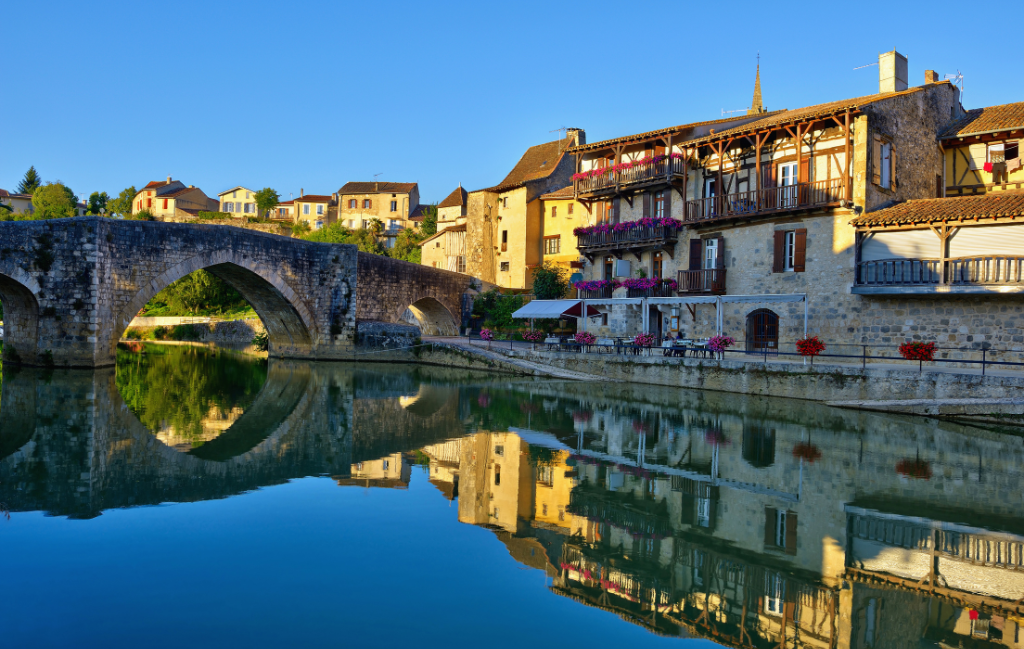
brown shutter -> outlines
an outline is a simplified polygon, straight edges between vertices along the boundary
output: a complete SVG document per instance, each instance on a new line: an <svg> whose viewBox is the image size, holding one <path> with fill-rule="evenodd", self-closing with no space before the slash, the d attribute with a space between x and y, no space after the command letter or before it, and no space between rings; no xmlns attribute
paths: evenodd
<svg viewBox="0 0 1024 649"><path fill-rule="evenodd" d="M724 263L724 237L720 236L717 239L716 264L715 268L720 269L725 268Z"/></svg>
<svg viewBox="0 0 1024 649"><path fill-rule="evenodd" d="M649 218L651 215L651 201L652 197L650 193L644 193L642 196L643 200L642 201L643 208L642 215L645 218Z"/></svg>
<svg viewBox="0 0 1024 649"><path fill-rule="evenodd" d="M700 270L701 266L702 240L698 238L690 240L690 247L689 270Z"/></svg>
<svg viewBox="0 0 1024 649"><path fill-rule="evenodd" d="M898 163L898 155L894 146L890 145L890 158L889 162L890 166L890 189L894 190L898 190L898 181L897 177Z"/></svg>
<svg viewBox="0 0 1024 649"><path fill-rule="evenodd" d="M942 178L941 174L936 174L936 193L935 198L943 198L943 189Z"/></svg>
<svg viewBox="0 0 1024 649"><path fill-rule="evenodd" d="M671 200L672 190L673 189L669 188L664 191L664 214L666 218L671 218Z"/></svg>
<svg viewBox="0 0 1024 649"><path fill-rule="evenodd" d="M775 187L777 172L777 164L772 164L770 163L762 167L763 179L763 188L771 188Z"/></svg>
<svg viewBox="0 0 1024 649"><path fill-rule="evenodd" d="M776 522L777 510L774 508L766 507L765 512L765 527L764 542L766 546L775 546Z"/></svg>
<svg viewBox="0 0 1024 649"><path fill-rule="evenodd" d="M800 161L798 172L799 173L798 180L799 183L807 183L811 182L810 175L810 158L805 158Z"/></svg>
<svg viewBox="0 0 1024 649"><path fill-rule="evenodd" d="M794 272L805 272L806 249L807 229L798 229L795 231L794 244Z"/></svg>
<svg viewBox="0 0 1024 649"><path fill-rule="evenodd" d="M784 272L785 266L785 231L774 231L774 242L773 273L779 273Z"/></svg>
<svg viewBox="0 0 1024 649"><path fill-rule="evenodd" d="M881 142L880 136L874 134L872 142L872 151L871 158L872 166L871 175L873 184L878 185L880 184L881 178L880 174L882 161Z"/></svg>
<svg viewBox="0 0 1024 649"><path fill-rule="evenodd" d="M612 218L613 223L620 223L620 216L621 200L618 196L613 200L612 209L613 213Z"/></svg>
<svg viewBox="0 0 1024 649"><path fill-rule="evenodd" d="M787 554L796 555L797 526L797 514L793 512L787 512L786 517L786 528L785 549Z"/></svg>

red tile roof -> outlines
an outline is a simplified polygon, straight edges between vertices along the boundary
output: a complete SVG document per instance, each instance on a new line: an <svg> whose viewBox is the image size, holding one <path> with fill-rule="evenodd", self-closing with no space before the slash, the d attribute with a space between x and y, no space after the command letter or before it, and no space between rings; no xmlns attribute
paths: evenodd
<svg viewBox="0 0 1024 649"><path fill-rule="evenodd" d="M193 191L197 191L202 192L199 188L193 187L185 187L161 194L156 197L163 199L168 198L175 198L186 193Z"/></svg>
<svg viewBox="0 0 1024 649"><path fill-rule="evenodd" d="M152 181L147 184L143 189L144 190L155 189L169 184L175 181Z"/></svg>
<svg viewBox="0 0 1024 649"><path fill-rule="evenodd" d="M294 202L320 203L328 203L333 200L333 196L323 195L305 195L294 199L293 198Z"/></svg>
<svg viewBox="0 0 1024 649"><path fill-rule="evenodd" d="M940 139L950 139L972 135L1019 129L1024 129L1024 102L1013 103L970 110L958 121L944 132Z"/></svg>
<svg viewBox="0 0 1024 649"><path fill-rule="evenodd" d="M865 214L850 221L851 225L864 227L871 226L904 225L967 221L972 220L1002 218L1024 217L1024 192L1007 192L1001 191L977 196L911 200L880 210Z"/></svg>
<svg viewBox="0 0 1024 649"><path fill-rule="evenodd" d="M438 204L438 208L454 207L467 205L468 193L460 186L445 198L442 202Z"/></svg>
<svg viewBox="0 0 1024 649"><path fill-rule="evenodd" d="M348 182L339 190L339 194L363 194L386 193L409 193L417 187L417 183L373 182Z"/></svg>
<svg viewBox="0 0 1024 649"><path fill-rule="evenodd" d="M420 222L424 221L425 215L425 211L430 205L418 204L410 213L409 220Z"/></svg>
<svg viewBox="0 0 1024 649"><path fill-rule="evenodd" d="M570 137L531 147L525 152L513 169L500 184L482 191L506 191L523 185L527 182L548 177L557 167L562 157L575 140Z"/></svg>
<svg viewBox="0 0 1024 649"><path fill-rule="evenodd" d="M543 195L539 198L543 200L561 200L572 199L574 195L574 187L571 185Z"/></svg>
<svg viewBox="0 0 1024 649"><path fill-rule="evenodd" d="M280 201L277 206L288 206L293 204L294 203L294 199L286 201Z"/></svg>
<svg viewBox="0 0 1024 649"><path fill-rule="evenodd" d="M673 133L692 130L699 127L722 123L734 122L745 118L737 116L679 125L636 134L598 141L570 148L569 152L579 152L606 148L619 143L643 140ZM763 114L760 116L773 115L784 111L775 111Z"/></svg>

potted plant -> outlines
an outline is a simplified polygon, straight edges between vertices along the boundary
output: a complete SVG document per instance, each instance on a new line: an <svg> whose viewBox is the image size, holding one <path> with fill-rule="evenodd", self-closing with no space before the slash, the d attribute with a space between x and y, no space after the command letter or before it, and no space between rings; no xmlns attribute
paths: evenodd
<svg viewBox="0 0 1024 649"><path fill-rule="evenodd" d="M813 364L813 358L821 353L825 350L826 346L817 336L806 337L796 341L796 348L798 353L803 356L811 358L811 364Z"/></svg>
<svg viewBox="0 0 1024 649"><path fill-rule="evenodd" d="M589 332L577 332L574 337L574 340L579 344L584 346L588 346L592 345L596 343L596 336Z"/></svg>
<svg viewBox="0 0 1024 649"><path fill-rule="evenodd" d="M923 371L923 361L933 361L936 348L936 342L930 342L926 343L918 341L914 341L901 344L898 349L899 353L907 360L919 360L919 371Z"/></svg>
<svg viewBox="0 0 1024 649"><path fill-rule="evenodd" d="M735 344L735 339L729 336L719 335L711 337L708 341L708 348L713 352L719 355L721 358L725 350Z"/></svg>
<svg viewBox="0 0 1024 649"><path fill-rule="evenodd" d="M526 331L521 334L522 338L526 341L531 342L533 350L536 348L536 343L541 342L545 337L544 332L531 330L532 331Z"/></svg>
<svg viewBox="0 0 1024 649"><path fill-rule="evenodd" d="M634 337L633 343L639 347L643 347L647 348L651 347L654 343L655 339L654 335L649 333L643 333Z"/></svg>
<svg viewBox="0 0 1024 649"><path fill-rule="evenodd" d="M494 338L494 334L492 330L488 328L483 328L480 333L480 338L488 343L487 347L490 349L490 343Z"/></svg>

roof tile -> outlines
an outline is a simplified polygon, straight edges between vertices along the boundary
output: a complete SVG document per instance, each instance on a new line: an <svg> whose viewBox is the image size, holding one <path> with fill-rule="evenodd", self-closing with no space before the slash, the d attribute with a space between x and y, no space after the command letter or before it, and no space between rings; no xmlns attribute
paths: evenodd
<svg viewBox="0 0 1024 649"><path fill-rule="evenodd" d="M339 190L339 194L363 194L386 193L409 193L417 187L417 183L371 182L348 182Z"/></svg>
<svg viewBox="0 0 1024 649"><path fill-rule="evenodd" d="M959 120L942 134L941 139L947 139L1005 130L1024 129L1024 102L1013 103L970 110Z"/></svg>
<svg viewBox="0 0 1024 649"><path fill-rule="evenodd" d="M872 226L903 225L974 220L982 218L999 218L1024 216L1024 192L1001 191L977 196L911 200L880 210L868 213L854 219L850 223L855 226Z"/></svg>
<svg viewBox="0 0 1024 649"><path fill-rule="evenodd" d="M574 141L575 137L568 137L563 140L558 140L530 147L523 155L512 170L501 183L485 191L504 191L521 186L527 182L548 177L557 167L562 157Z"/></svg>
<svg viewBox="0 0 1024 649"><path fill-rule="evenodd" d="M438 208L454 207L467 205L468 195L465 189L460 186L455 190L438 205Z"/></svg>

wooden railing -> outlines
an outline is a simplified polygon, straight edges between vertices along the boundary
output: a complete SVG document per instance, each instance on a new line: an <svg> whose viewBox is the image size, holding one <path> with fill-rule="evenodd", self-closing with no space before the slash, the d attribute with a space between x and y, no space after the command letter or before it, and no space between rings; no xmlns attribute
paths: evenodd
<svg viewBox="0 0 1024 649"><path fill-rule="evenodd" d="M633 288L627 288L627 298L633 298L662 297L674 297L674 289L670 289L667 284L663 283L649 289Z"/></svg>
<svg viewBox="0 0 1024 649"><path fill-rule="evenodd" d="M674 175L683 175L685 162L681 159L671 159L667 158L656 163L633 167L617 172L607 172L602 175L581 179L574 181L576 193L583 194L595 192L614 187L655 181L663 178L667 179Z"/></svg>
<svg viewBox="0 0 1024 649"><path fill-rule="evenodd" d="M602 288L591 290L578 289L577 299L608 299L612 298L613 292L612 286L606 286Z"/></svg>
<svg viewBox="0 0 1024 649"><path fill-rule="evenodd" d="M787 186L759 189L687 201L684 222L695 222L754 214L804 209L838 203L843 197L843 182L841 178Z"/></svg>
<svg viewBox="0 0 1024 649"><path fill-rule="evenodd" d="M645 243L657 243L677 240L678 232L675 228L663 226L651 226L626 229L618 232L597 232L578 236L578 248L603 247L615 247L621 245L625 245Z"/></svg>
<svg viewBox="0 0 1024 649"><path fill-rule="evenodd" d="M913 286L946 284L951 285L1024 285L1024 256L972 256L946 259L944 268L941 259L893 259L862 262L858 263L857 284L863 286Z"/></svg>
<svg viewBox="0 0 1024 649"><path fill-rule="evenodd" d="M678 286L677 291L679 295L692 294L705 294L720 295L726 293L726 269L722 268L715 269L683 270L678 271Z"/></svg>

